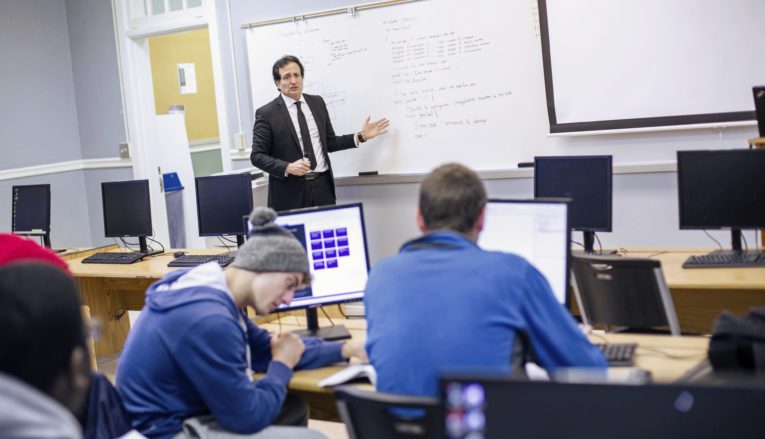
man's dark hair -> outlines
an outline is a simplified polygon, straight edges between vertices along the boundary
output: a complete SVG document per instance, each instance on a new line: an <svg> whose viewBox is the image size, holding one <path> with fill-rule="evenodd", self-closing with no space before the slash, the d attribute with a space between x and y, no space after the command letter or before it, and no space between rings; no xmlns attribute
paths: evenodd
<svg viewBox="0 0 765 439"><path fill-rule="evenodd" d="M87 352L80 301L74 282L63 270L49 264L30 262L16 262L0 268L0 335L0 372L13 376L45 393L49 393L56 379L63 374L70 372L72 352L78 345Z"/></svg>
<svg viewBox="0 0 765 439"><path fill-rule="evenodd" d="M472 230L482 209L486 205L487 198L485 190L481 181L475 172L460 164L452 163L440 166L427 175L420 188L419 207L427 231L444 230L451 230L465 234Z"/></svg>
<svg viewBox="0 0 765 439"><path fill-rule="evenodd" d="M295 56L291 55L285 55L276 61L273 66L272 71L273 78L275 82L278 82L281 78L278 70L290 63L296 63L300 69L301 77L305 77L304 72L304 68L302 64L299 59Z"/></svg>

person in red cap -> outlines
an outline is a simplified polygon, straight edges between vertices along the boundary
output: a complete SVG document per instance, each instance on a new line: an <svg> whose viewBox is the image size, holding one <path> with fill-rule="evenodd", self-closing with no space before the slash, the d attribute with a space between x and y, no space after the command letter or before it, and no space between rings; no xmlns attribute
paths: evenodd
<svg viewBox="0 0 765 439"><path fill-rule="evenodd" d="M30 239L24 238L17 235L5 233L0 233L0 267L10 263L25 260L49 263L63 270L71 276L67 263L53 251L43 247Z"/></svg>

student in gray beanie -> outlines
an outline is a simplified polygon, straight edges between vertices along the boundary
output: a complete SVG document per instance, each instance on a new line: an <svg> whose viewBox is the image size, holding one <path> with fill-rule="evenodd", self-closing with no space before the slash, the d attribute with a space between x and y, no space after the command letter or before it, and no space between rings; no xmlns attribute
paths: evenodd
<svg viewBox="0 0 765 439"><path fill-rule="evenodd" d="M287 386L294 369L321 367L346 360L354 356L366 362L363 344L357 341L327 342L314 338L301 338L291 333L272 335L249 320L242 309L252 306L260 316L268 314L280 305L290 303L296 290L310 283L309 267L305 249L290 232L274 224L276 214L272 209L255 208L250 216L251 230L249 239L239 250L234 262L225 271L215 262L172 272L150 287L140 317L129 334L117 371L117 388L134 420L134 427L149 438L222 437L242 438L321 437L318 433L294 426L307 424L307 407L301 400L287 395ZM252 371L266 373L257 383L252 381Z"/></svg>

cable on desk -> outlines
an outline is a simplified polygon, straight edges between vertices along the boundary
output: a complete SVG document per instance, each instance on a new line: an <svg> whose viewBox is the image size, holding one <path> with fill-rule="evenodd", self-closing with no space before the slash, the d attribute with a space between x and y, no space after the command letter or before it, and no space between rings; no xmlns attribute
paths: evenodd
<svg viewBox="0 0 765 439"><path fill-rule="evenodd" d="M322 312L325 316L325 317L329 319L331 326L335 326L335 325L333 321L326 311L325 312L324 307L320 307L320 308Z"/></svg>
<svg viewBox="0 0 765 439"><path fill-rule="evenodd" d="M217 235L216 237L223 246L224 247L225 247L227 251L230 251L230 246L225 243L224 238L227 242L229 240L225 238L221 235ZM234 241L230 241L228 242L232 242Z"/></svg>
<svg viewBox="0 0 765 439"><path fill-rule="evenodd" d="M745 233L741 233L742 240L744 245L744 251L748 251L748 243L745 236Z"/></svg>
<svg viewBox="0 0 765 439"><path fill-rule="evenodd" d="M227 238L223 235L217 235L218 238L224 241L228 241L227 242L236 244L236 241L229 238Z"/></svg>
<svg viewBox="0 0 765 439"><path fill-rule="evenodd" d="M570 240L570 242L579 246L583 248L584 248L584 245L582 243L572 240Z"/></svg>
<svg viewBox="0 0 765 439"><path fill-rule="evenodd" d="M132 251L136 251L131 247L129 246L133 245L140 245L137 243L135 244L127 242L124 238L120 237L120 241L122 242L124 247Z"/></svg>
<svg viewBox="0 0 765 439"><path fill-rule="evenodd" d="M598 235L597 233L593 232L593 234L598 243L598 254L602 255L603 253L602 245Z"/></svg>
<svg viewBox="0 0 765 439"><path fill-rule="evenodd" d="M148 237L146 238L152 242L157 243L161 248L161 249L160 253L163 254L165 253L165 249L164 245L160 242L156 240L151 237ZM154 251L153 247L149 246L150 252L153 252ZM153 255L151 256L156 256L161 255L159 254L157 255Z"/></svg>
<svg viewBox="0 0 765 439"><path fill-rule="evenodd" d="M667 253L667 251L660 251L646 256L646 258L651 258L657 256L662 255Z"/></svg>
<svg viewBox="0 0 765 439"><path fill-rule="evenodd" d="M723 247L720 242L711 235L707 230L703 230L704 233L717 244L720 250L723 250Z"/></svg>
<svg viewBox="0 0 765 439"><path fill-rule="evenodd" d="M337 304L338 311L339 311L344 319L348 319L347 315L346 315L342 306L340 305L342 304Z"/></svg>
<svg viewBox="0 0 765 439"><path fill-rule="evenodd" d="M677 360L691 359L704 357L708 354L706 352L688 355L681 355L671 354L664 351L660 349L646 346L642 346L639 342L638 345L638 350L646 350L650 352L658 354L661 356L671 359L679 359Z"/></svg>

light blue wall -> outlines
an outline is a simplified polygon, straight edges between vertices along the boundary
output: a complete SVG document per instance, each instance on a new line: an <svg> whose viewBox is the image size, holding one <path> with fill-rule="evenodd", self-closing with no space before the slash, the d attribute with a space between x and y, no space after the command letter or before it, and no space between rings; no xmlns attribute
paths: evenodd
<svg viewBox="0 0 765 439"><path fill-rule="evenodd" d="M118 154L118 144L124 141L125 136L121 113L121 101L110 2L101 0L0 0L0 139L0 170L93 158L115 158ZM9 231L11 226L11 187L15 185L51 183L51 236L54 247L86 247L110 242L104 238L101 208L100 181L132 179L132 168L64 172L11 180L0 181L0 231Z"/></svg>
<svg viewBox="0 0 765 439"><path fill-rule="evenodd" d="M91 245L91 221L89 217L89 206L86 198L83 194L86 187L82 171L68 172L44 175L17 180L0 181L0 231L11 231L11 188L15 185L40 184L51 184L51 243L54 248L71 247L82 247Z"/></svg>
<svg viewBox="0 0 765 439"><path fill-rule="evenodd" d="M118 157L118 145L126 140L123 121L118 66L112 19L111 1L102 0L66 0L66 15L71 52L73 76L82 159Z"/></svg>
<svg viewBox="0 0 765 439"><path fill-rule="evenodd" d="M0 170L80 159L81 155L71 57L64 0L0 0L0 82L0 148L1 152Z"/></svg>

